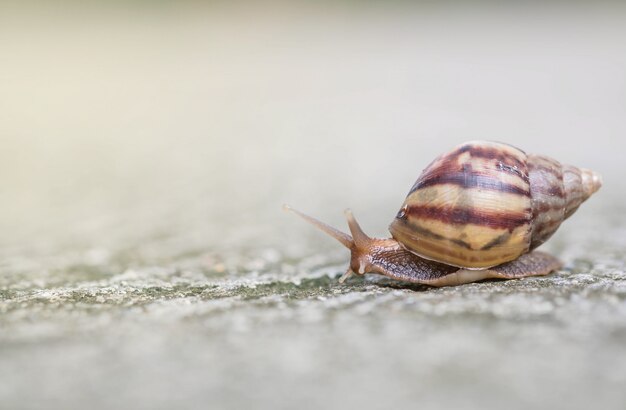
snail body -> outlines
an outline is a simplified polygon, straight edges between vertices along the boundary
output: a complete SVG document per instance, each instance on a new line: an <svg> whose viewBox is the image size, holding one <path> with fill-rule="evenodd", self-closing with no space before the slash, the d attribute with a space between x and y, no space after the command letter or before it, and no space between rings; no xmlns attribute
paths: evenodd
<svg viewBox="0 0 626 410"><path fill-rule="evenodd" d="M368 272L379 273L396 279L439 286L460 284L488 278L512 278L547 274L560 267L560 262L553 256L533 250L551 237L565 219L572 215L585 200L601 187L601 177L593 171L563 164L546 156L530 155L515 147L502 143L482 141L473 141L461 145L435 159L422 173L414 184L389 228L392 238L386 239L369 238L361 229L351 213L347 211L348 223L352 237L299 212L295 212L351 249L352 255L350 267L343 280L353 272L361 274Z"/></svg>

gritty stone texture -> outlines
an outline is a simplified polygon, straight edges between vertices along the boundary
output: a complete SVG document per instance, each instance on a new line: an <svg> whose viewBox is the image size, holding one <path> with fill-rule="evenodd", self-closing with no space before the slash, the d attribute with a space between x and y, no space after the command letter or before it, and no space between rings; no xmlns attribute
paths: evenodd
<svg viewBox="0 0 626 410"><path fill-rule="evenodd" d="M103 250L94 249L61 261L44 261L45 275L26 256L2 261L0 291L0 360L3 378L0 397L6 408L123 408L206 408L207 403L219 403L220 408L306 408L358 406L371 409L419 402L421 408L450 407L567 408L619 408L626 398L626 276L623 255L626 235L623 217L618 225L602 224L603 215L585 213L586 222L556 239L566 268L549 276L508 281L493 281L448 288L435 288L399 283L375 275L352 279L342 286L335 281L346 267L347 251L327 251L321 236L296 259L289 259L277 249L251 249L242 261L214 262L216 255L205 253L175 257L168 263L127 267Z"/></svg>

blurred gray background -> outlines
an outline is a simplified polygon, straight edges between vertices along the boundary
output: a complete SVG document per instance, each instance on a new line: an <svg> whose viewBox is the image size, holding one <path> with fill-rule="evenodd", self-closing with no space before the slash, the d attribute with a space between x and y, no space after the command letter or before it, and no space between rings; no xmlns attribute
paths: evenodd
<svg viewBox="0 0 626 410"><path fill-rule="evenodd" d="M626 131L626 9L617 3L518 6L481 3L440 5L403 2L253 2L121 2L1 3L0 16L0 407L253 408L414 406L467 408L545 406L621 408L626 398L626 279L623 254L626 241L623 150ZM438 154L472 138L497 140L603 173L605 185L545 246L564 260L566 269L548 279L484 283L453 289L405 287L368 277L340 287L335 280L348 263L346 251L279 209L286 202L344 229L341 210L351 206L369 234L382 235L420 171Z"/></svg>

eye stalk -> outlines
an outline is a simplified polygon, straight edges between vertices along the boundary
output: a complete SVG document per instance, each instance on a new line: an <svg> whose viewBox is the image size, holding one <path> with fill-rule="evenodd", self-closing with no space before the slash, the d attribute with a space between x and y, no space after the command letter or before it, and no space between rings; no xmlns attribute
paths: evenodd
<svg viewBox="0 0 626 410"><path fill-rule="evenodd" d="M344 211L348 224L352 236L338 230L328 225L287 205L283 205L283 209L294 213L306 221L324 232L338 241L351 251L351 259L350 266L344 275L339 279L340 284L344 282L353 274L357 274L362 275L368 272L376 269L371 260L372 250L377 247L378 240L370 238L362 229L350 209Z"/></svg>
<svg viewBox="0 0 626 410"><path fill-rule="evenodd" d="M354 245L353 238L349 235L334 228L329 225L299 211L286 204L283 205L283 210L295 213L297 215L306 221L324 232L338 241L347 248L351 250Z"/></svg>

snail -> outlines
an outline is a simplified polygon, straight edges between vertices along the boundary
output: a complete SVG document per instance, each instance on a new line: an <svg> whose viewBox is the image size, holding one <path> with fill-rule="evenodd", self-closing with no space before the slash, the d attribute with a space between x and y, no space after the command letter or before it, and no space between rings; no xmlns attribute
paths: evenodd
<svg viewBox="0 0 626 410"><path fill-rule="evenodd" d="M549 274L563 266L555 256L534 250L551 237L563 221L572 215L582 203L602 186L601 176L594 171L563 164L546 156L528 154L508 144L484 141L471 141L461 145L435 159L421 174L411 189L390 227L391 238L371 238L364 233L350 210L345 211L351 236L286 205L285 209L293 212L334 238L351 251L349 270L338 280L342 283L352 274L378 273L397 280L436 286L458 285L491 278L510 279Z"/></svg>

